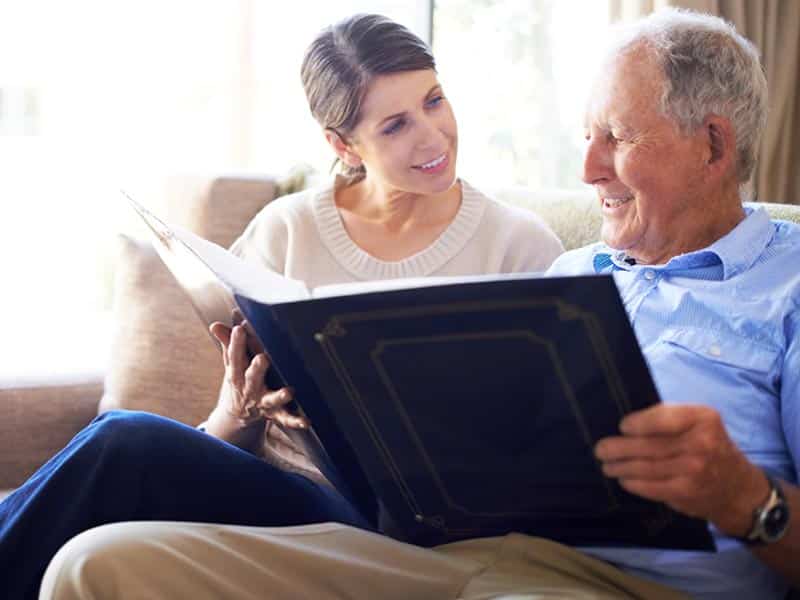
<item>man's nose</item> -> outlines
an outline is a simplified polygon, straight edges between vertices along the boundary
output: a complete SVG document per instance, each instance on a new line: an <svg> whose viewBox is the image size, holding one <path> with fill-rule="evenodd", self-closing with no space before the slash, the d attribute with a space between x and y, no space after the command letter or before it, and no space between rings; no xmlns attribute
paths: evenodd
<svg viewBox="0 0 800 600"><path fill-rule="evenodd" d="M607 144L603 140L599 140L595 138L587 141L584 152L583 169L581 177L584 182L591 185L609 179L613 177L613 158Z"/></svg>

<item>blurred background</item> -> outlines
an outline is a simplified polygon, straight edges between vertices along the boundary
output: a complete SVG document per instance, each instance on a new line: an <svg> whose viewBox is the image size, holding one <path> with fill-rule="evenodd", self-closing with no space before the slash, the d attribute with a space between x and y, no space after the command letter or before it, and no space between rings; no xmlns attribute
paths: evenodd
<svg viewBox="0 0 800 600"><path fill-rule="evenodd" d="M405 24L432 44L442 83L454 107L460 128L460 174L475 184L567 188L580 187L583 104L607 26L612 20L633 18L663 4L688 4L639 0L301 0L280 3L269 0L70 0L0 0L0 271L2 275L0 312L5 318L0 378L101 368L105 358L113 280L113 237L134 227L131 212L119 195L121 187L155 211L163 203L165 177L176 174L284 173L303 163L325 174L333 158L308 110L298 78L304 48L322 27L355 12L379 12ZM797 144L800 116L788 122ZM786 188L779 194L797 200L798 188ZM789 103L799 103L794 82ZM776 6L797 0L764 0ZM752 20L745 5L739 18Z"/></svg>

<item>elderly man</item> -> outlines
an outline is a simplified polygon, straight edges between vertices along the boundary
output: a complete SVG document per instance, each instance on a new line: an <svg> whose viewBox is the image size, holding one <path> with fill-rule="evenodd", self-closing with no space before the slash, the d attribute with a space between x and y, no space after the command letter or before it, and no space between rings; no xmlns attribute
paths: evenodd
<svg viewBox="0 0 800 600"><path fill-rule="evenodd" d="M800 232L794 225L770 222L763 210L743 209L742 196L753 173L757 147L766 116L766 85L753 47L716 19L668 11L641 22L619 45L593 95L587 115L584 181L594 187L603 212L602 243L567 254L551 268L555 274L614 273L623 300L665 403L630 416L621 423L622 437L604 440L595 448L606 473L635 494L665 502L683 513L708 519L717 537L718 553L700 555L602 550L592 554L697 594L729 585L730 594L761 598L781 595L780 576L800 582L800 353Z"/></svg>
<svg viewBox="0 0 800 600"><path fill-rule="evenodd" d="M565 254L550 270L554 274L613 273L664 403L630 415L621 422L621 436L602 440L595 448L606 474L634 494L661 501L687 514L707 519L717 540L717 553L615 548L568 548L545 540L519 535L464 541L430 550L409 546L373 533L331 524L280 530L195 524L125 524L108 526L80 535L61 550L49 568L42 587L42 598L149 597L275 597L486 598L490 597L675 598L783 598L790 583L800 584L800 293L800 227L770 220L762 210L742 207L742 194L753 173L757 144L765 122L766 86L755 49L720 19L675 11L662 11L631 26L612 53L590 103L586 123L585 181L595 188L603 214L602 243Z"/></svg>

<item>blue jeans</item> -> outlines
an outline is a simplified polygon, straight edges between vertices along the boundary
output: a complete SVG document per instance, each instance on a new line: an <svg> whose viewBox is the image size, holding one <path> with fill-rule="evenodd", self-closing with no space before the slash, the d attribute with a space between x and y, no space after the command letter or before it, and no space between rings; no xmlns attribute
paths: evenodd
<svg viewBox="0 0 800 600"><path fill-rule="evenodd" d="M371 529L369 524L347 500L336 492L297 474L285 472L236 447L173 420L142 412L114 411L100 416L74 437L66 447L38 470L27 482L0 504L0 596L9 599L37 597L41 577L51 558L66 541L80 532L105 523L136 520L174 520L262 526L278 526L330 521Z"/></svg>

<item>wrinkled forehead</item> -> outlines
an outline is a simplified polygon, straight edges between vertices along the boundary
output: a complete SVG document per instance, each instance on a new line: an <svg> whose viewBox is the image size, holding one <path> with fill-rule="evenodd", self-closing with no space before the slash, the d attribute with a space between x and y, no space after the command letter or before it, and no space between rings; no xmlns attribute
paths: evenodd
<svg viewBox="0 0 800 600"><path fill-rule="evenodd" d="M584 126L588 128L592 124L618 126L624 125L625 121L663 114L661 104L665 82L663 71L653 57L644 50L629 50L610 55L603 64L593 82L585 111Z"/></svg>

